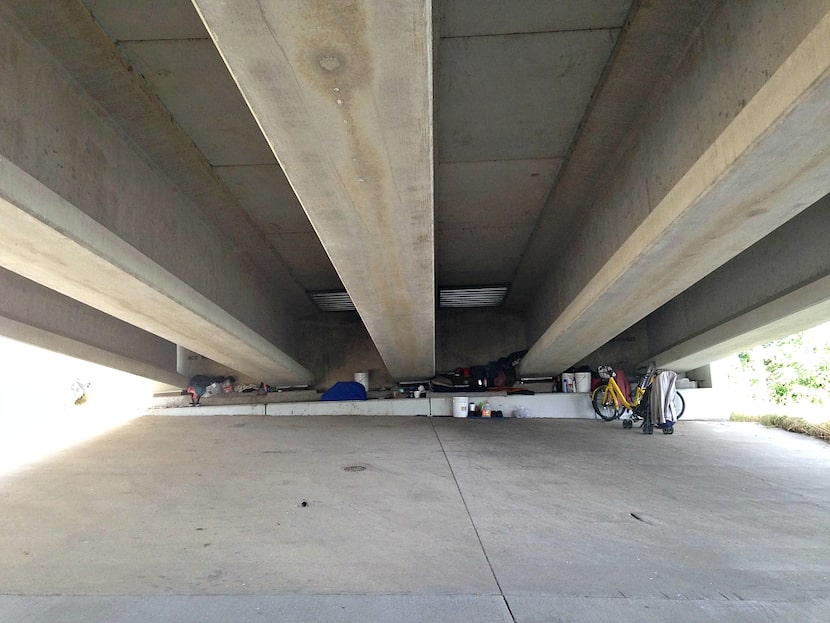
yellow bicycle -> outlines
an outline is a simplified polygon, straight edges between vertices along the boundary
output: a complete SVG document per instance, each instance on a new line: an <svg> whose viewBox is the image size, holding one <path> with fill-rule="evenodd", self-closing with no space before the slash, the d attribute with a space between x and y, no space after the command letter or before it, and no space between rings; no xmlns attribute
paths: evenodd
<svg viewBox="0 0 830 623"><path fill-rule="evenodd" d="M625 396L615 379L616 374L611 366L599 366L598 371L601 378L606 381L594 390L591 395L592 405L596 414L605 421L609 421L620 418L627 411L631 411L632 416L623 420L623 428L632 428L634 421L641 419L649 423L651 417L647 417L648 401L644 399L657 374L654 364L649 364L645 373L640 379L634 391L634 395L630 401ZM679 392L675 392L674 405L674 411L677 418L681 417L685 409L685 401Z"/></svg>

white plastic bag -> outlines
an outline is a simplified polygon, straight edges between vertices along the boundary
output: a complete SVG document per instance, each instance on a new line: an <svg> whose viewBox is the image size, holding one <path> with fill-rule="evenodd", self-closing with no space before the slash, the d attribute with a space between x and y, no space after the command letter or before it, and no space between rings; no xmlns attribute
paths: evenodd
<svg viewBox="0 0 830 623"><path fill-rule="evenodd" d="M512 417L517 418L529 418L533 416L530 409L526 407L518 407L512 411Z"/></svg>
<svg viewBox="0 0 830 623"><path fill-rule="evenodd" d="M206 387L205 390L204 397L209 397L223 393L222 387L222 383L214 382Z"/></svg>

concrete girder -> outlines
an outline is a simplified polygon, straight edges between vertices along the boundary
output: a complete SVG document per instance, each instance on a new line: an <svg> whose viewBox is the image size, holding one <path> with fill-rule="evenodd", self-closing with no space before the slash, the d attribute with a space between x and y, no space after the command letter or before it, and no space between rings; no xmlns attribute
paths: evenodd
<svg viewBox="0 0 830 623"><path fill-rule="evenodd" d="M312 1L299 4L282 0L246 0L232 3L192 0L299 199L391 375L398 379L432 376L435 363L435 333L432 96L432 28L431 3L424 0L381 2L364 0L342 3Z"/></svg>
<svg viewBox="0 0 830 623"><path fill-rule="evenodd" d="M658 367L680 371L692 370L756 345L782 338L826 322L830 315L830 277L824 277L726 322L651 357Z"/></svg>
<svg viewBox="0 0 830 623"><path fill-rule="evenodd" d="M550 192L511 284L506 305L515 309L526 309L534 299L539 287L539 266L550 266L550 249L565 249L573 235L584 223L584 208L591 203L612 180L607 173L619 156L619 145L631 140L644 115L650 112L643 105L671 81L674 72L666 69L676 67L685 51L719 0L653 0L646 3L638 2L632 11L619 38L600 84L593 95L558 179Z"/></svg>
<svg viewBox="0 0 830 623"><path fill-rule="evenodd" d="M758 344L778 339L823 323L830 319L830 254L827 249L827 233L830 229L830 194L649 315L646 321L650 358L660 367L678 370L691 370Z"/></svg>
<svg viewBox="0 0 830 623"><path fill-rule="evenodd" d="M233 361L236 369L255 378L274 379L297 383L311 383L312 374L233 316L58 195L4 157L0 156L0 220L4 225L4 243L0 249L0 265L38 283L170 341L187 346L217 361Z"/></svg>
<svg viewBox="0 0 830 623"><path fill-rule="evenodd" d="M222 233L232 246L232 252L261 275L262 288L280 292L282 306L298 316L316 311L306 295L289 273L280 255L270 246L225 185L217 179L216 171L194 146L193 140L172 122L170 112L162 108L145 81L132 65L125 65L125 60L82 2L34 3L24 0L4 0L0 9L0 26L19 36L28 29L40 49L53 56L92 102L144 157L200 210L199 219L221 224ZM41 59L41 67L18 67L10 57L4 61L10 75L24 76L28 90L15 93L6 74L2 77L10 100L15 96L27 106L30 118L50 119L70 130L74 127L72 120L83 126L77 109L71 108L65 91L58 83L66 77L57 74ZM157 36L203 36L206 47L211 45L192 5L168 2L164 11L157 11L152 3L128 3L125 13L139 12L140 22ZM56 138L40 128L27 127L25 120L20 131L34 143L52 143ZM55 145L55 163L41 163L40 168L57 167L69 168L69 163L58 161L67 145ZM62 111L29 99L42 96L48 90L51 95L45 99L65 103ZM26 169L64 196L70 197L69 189L55 187L40 170ZM171 9L176 14L169 25L141 13L164 14ZM35 160L32 154L6 153L8 157L25 169L24 160ZM84 154L83 162L103 169L108 162L91 159L94 154ZM83 144L91 130L81 126L76 143ZM92 187L79 165L78 186ZM48 82L38 83L33 77L46 72L50 73ZM91 209L70 198L89 214ZM2 106L13 107L11 101L3 101ZM7 42L13 37L3 34ZM27 144L26 149L38 149Z"/></svg>
<svg viewBox="0 0 830 623"><path fill-rule="evenodd" d="M219 184L206 165L140 85L139 78L123 64L106 36L78 2L45 7L14 4L0 8L0 50L4 62L0 63L0 111L0 208L5 235L1 266L168 340L191 348L255 378L289 384L311 383L311 374L280 349L292 346L294 301L311 306L301 289L283 272L271 280L244 252L259 245L234 220L222 231L207 218L205 213L229 214L228 192L215 192ZM31 36L33 32L50 34L45 47ZM241 242L221 237L231 231ZM173 147L153 148L171 139Z"/></svg>
<svg viewBox="0 0 830 623"><path fill-rule="evenodd" d="M825 195L830 177L830 136L824 130L830 123L830 17L826 11L788 57L716 137L595 274L584 276L583 286L547 324L521 364L523 374L559 372L626 329ZM623 168L621 176L611 182L618 192L636 194L643 178L647 178L648 151L658 154L669 145L648 145L649 133L644 131L638 154L631 158L636 163ZM557 296L559 285L549 282L544 289L542 304L534 312L540 322ZM587 254L589 242L585 233L575 244ZM731 45L741 45L736 38Z"/></svg>

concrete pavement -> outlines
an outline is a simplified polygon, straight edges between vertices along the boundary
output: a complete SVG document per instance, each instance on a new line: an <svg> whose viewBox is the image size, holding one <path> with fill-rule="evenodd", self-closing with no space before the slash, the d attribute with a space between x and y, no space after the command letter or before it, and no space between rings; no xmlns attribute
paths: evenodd
<svg viewBox="0 0 830 623"><path fill-rule="evenodd" d="M752 424L682 422L673 436L645 436L612 423L584 420L466 420L446 418L208 416L181 417L143 417L95 440L0 477L0 621L622 621L825 621L830 615L830 542L830 446L822 442Z"/></svg>

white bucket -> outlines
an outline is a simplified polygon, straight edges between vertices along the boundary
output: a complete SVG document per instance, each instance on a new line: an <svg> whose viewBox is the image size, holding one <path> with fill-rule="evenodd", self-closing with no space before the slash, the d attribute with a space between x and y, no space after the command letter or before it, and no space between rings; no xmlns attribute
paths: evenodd
<svg viewBox="0 0 830 623"><path fill-rule="evenodd" d="M561 373L562 393L573 393L576 391L575 386L575 377L574 373Z"/></svg>
<svg viewBox="0 0 830 623"><path fill-rule="evenodd" d="M590 392L591 388L591 372L578 372L574 374L575 380L575 391L578 393L586 393Z"/></svg>
<svg viewBox="0 0 830 623"><path fill-rule="evenodd" d="M453 401L452 416L454 417L467 418L468 405L469 397L453 397Z"/></svg>
<svg viewBox="0 0 830 623"><path fill-rule="evenodd" d="M363 385L367 392L369 391L369 372L360 372L354 374L354 381Z"/></svg>

